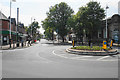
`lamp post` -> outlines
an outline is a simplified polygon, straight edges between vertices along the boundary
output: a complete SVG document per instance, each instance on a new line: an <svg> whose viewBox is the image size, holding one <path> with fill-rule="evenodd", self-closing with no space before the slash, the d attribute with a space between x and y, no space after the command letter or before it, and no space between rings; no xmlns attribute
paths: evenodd
<svg viewBox="0 0 120 80"><path fill-rule="evenodd" d="M32 16L31 18L31 44L32 42Z"/></svg>
<svg viewBox="0 0 120 80"><path fill-rule="evenodd" d="M32 36L32 16L31 18L31 38Z"/></svg>
<svg viewBox="0 0 120 80"><path fill-rule="evenodd" d="M2 36L2 9L0 12L1 20L0 21L1 31L1 35L0 40L1 38L1 50L2 48L2 42L3 44L2 39L3 41Z"/></svg>
<svg viewBox="0 0 120 80"><path fill-rule="evenodd" d="M107 25L108 27L107 22L107 9L110 7L106 6L106 40L108 38L107 33L108 35L107 29Z"/></svg>
<svg viewBox="0 0 120 80"><path fill-rule="evenodd" d="M10 33L9 31L10 37L9 41L10 45L10 49L11 47L11 9L12 1L10 0Z"/></svg>
<svg viewBox="0 0 120 80"><path fill-rule="evenodd" d="M33 24L33 18L35 23L35 18L31 17L31 40L34 40L33 39L33 33L32 26L33 28L32 22ZM31 41L31 42L32 42L33 41Z"/></svg>
<svg viewBox="0 0 120 80"><path fill-rule="evenodd" d="M15 0L10 0L10 34L9 32L10 36L10 41L9 39L10 45L10 49L11 47L11 11L12 1L15 2L17 1Z"/></svg>
<svg viewBox="0 0 120 80"><path fill-rule="evenodd" d="M19 47L18 34L19 21L19 8L17 8L17 20L16 33L16 37L17 47Z"/></svg>

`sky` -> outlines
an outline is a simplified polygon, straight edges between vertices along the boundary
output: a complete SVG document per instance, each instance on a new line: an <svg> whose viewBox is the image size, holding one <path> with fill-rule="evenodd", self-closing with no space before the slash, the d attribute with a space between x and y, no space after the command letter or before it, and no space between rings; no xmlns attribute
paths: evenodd
<svg viewBox="0 0 120 80"><path fill-rule="evenodd" d="M17 16L17 8L19 8L19 20L22 24L23 22L25 26L27 26L31 24L32 21L33 23L34 19L39 22L40 27L41 25L41 21L43 21L47 16L46 17L46 12L48 12L50 7L56 5L54 4L59 4L61 2L65 2L73 9L75 13L73 14L77 13L78 9L82 6L84 6L90 1L92 0L90 0L16 0L16 2L12 2L12 7L11 11L12 9L11 13L12 12L11 16L12 18L16 18ZM108 17L110 17L115 14L118 14L118 3L120 0L93 0L94 1L100 2L101 7L105 9L106 5L110 6L109 7L109 10L108 8L107 13ZM10 14L10 0L0 0L0 9L2 12L3 13L8 17ZM40 31L42 34L44 31L41 26Z"/></svg>

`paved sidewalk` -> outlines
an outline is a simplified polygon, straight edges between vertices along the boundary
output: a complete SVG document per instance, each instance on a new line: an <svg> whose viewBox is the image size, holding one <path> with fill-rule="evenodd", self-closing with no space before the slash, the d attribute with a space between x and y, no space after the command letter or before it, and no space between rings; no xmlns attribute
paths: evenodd
<svg viewBox="0 0 120 80"><path fill-rule="evenodd" d="M16 42L15 44L11 44L11 48L10 49L10 45L6 45L0 46L0 50L3 50L14 49L26 48L30 46L30 44L29 46L27 41L26 43L24 43L23 47L21 43L19 43L19 47L18 48Z"/></svg>

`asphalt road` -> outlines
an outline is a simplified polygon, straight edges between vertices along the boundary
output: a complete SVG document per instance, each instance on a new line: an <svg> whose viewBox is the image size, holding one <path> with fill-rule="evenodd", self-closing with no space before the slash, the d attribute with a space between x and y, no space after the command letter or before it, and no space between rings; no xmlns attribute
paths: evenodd
<svg viewBox="0 0 120 80"><path fill-rule="evenodd" d="M49 43L51 42L43 39L39 42L30 47L22 49L8 50L4 50L2 54L2 77L5 78L118 78L118 55L112 56L90 56L70 54L64 51L68 48L72 46L66 45L54 45Z"/></svg>

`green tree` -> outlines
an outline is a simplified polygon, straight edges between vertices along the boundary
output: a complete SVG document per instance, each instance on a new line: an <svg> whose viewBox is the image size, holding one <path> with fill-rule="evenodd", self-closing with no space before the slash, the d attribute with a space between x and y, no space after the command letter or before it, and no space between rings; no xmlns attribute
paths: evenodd
<svg viewBox="0 0 120 80"><path fill-rule="evenodd" d="M86 29L87 23L88 25L87 19L87 15L86 17L87 13L87 7L80 7L79 10L75 16L75 24L76 24L74 28L73 28L76 35L77 39L83 41L83 37L85 32L84 32Z"/></svg>
<svg viewBox="0 0 120 80"><path fill-rule="evenodd" d="M67 33L69 30L67 22L69 18L69 16L70 18L73 12L73 10L64 2L59 3L61 4L57 4L54 6L50 7L49 12L47 14L48 18L49 26L52 27L53 30L57 31L57 32L61 37L64 43L64 36L68 34Z"/></svg>
<svg viewBox="0 0 120 80"><path fill-rule="evenodd" d="M43 21L42 22L42 27L44 28L45 32L44 33L46 38L52 40L53 40L53 32L54 28L53 30L54 27L50 27L52 26L52 23L48 21L51 21L47 18Z"/></svg>
<svg viewBox="0 0 120 80"><path fill-rule="evenodd" d="M40 28L39 23L37 21L33 21L35 22L32 22L32 25L31 23L27 30L28 34L31 35L31 33L32 33L32 39L35 40L36 40L37 36L38 29ZM31 32L31 29L33 31Z"/></svg>
<svg viewBox="0 0 120 80"><path fill-rule="evenodd" d="M89 38L94 39L92 38L97 38L98 29L99 31L101 29L101 25L102 21L105 17L105 13L103 8L101 8L100 3L99 3L95 1L96 2L92 1L88 3L87 6L87 15L86 13L87 19L87 23L88 21L87 27L86 25L89 35L88 33L89 37Z"/></svg>
<svg viewBox="0 0 120 80"><path fill-rule="evenodd" d="M48 27L45 31L44 33L46 38L52 40L52 28Z"/></svg>
<svg viewBox="0 0 120 80"><path fill-rule="evenodd" d="M98 34L98 30L99 30L103 27L101 25L102 21L105 17L104 9L102 7L101 9L100 3L96 2L97 1L93 2L95 1L90 1L87 5L79 8L79 10L75 16L75 24L76 24L73 29L74 29L75 35L76 33L77 38L82 40L83 35L87 35L88 39L90 39L97 38Z"/></svg>

